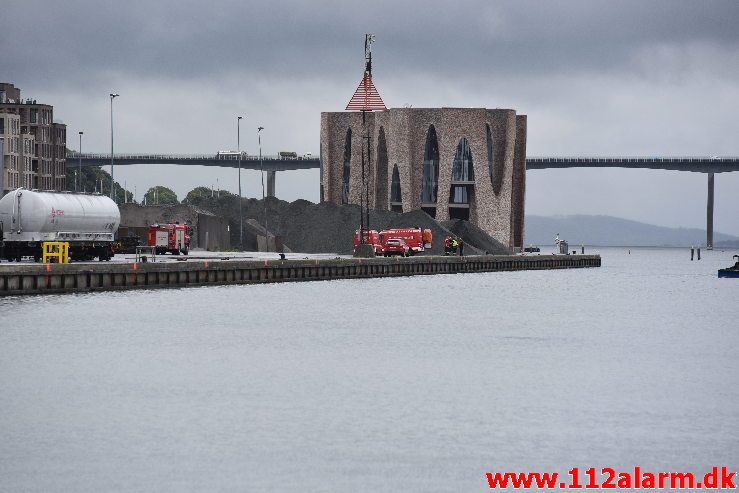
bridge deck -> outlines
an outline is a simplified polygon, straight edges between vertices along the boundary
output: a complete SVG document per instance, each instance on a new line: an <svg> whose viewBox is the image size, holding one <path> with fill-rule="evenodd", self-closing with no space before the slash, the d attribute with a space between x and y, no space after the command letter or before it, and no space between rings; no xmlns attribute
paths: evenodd
<svg viewBox="0 0 739 493"><path fill-rule="evenodd" d="M527 157L526 164L528 169L573 168L577 167L600 168L610 167L640 169L656 169L712 173L739 171L739 157Z"/></svg>
<svg viewBox="0 0 739 493"><path fill-rule="evenodd" d="M657 169L712 173L739 171L739 157L530 157L526 159L527 169L574 168L578 167L597 168L608 168L612 167L640 169ZM232 156L220 157L213 155L143 154L118 154L113 157L115 165L154 164L168 164L227 167L235 168L239 167L239 161ZM263 156L261 160L258 156L243 155L240 166L244 169L263 169L267 171L282 171L320 168L320 159L312 157L284 158L277 156ZM66 157L70 166L81 161L81 166L98 166L110 164L110 155L69 152Z"/></svg>

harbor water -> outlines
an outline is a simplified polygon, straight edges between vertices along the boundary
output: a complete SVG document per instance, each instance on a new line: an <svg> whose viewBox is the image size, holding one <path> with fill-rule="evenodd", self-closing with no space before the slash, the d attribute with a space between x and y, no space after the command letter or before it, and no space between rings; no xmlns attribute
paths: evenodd
<svg viewBox="0 0 739 493"><path fill-rule="evenodd" d="M591 248L586 252L602 254L602 268L448 275L0 298L0 491L360 491L489 491L486 471L556 471L563 475L573 467L707 472L712 466L739 468L739 280L717 278L717 269L733 264L731 251L702 251L702 260L690 262L690 249Z"/></svg>

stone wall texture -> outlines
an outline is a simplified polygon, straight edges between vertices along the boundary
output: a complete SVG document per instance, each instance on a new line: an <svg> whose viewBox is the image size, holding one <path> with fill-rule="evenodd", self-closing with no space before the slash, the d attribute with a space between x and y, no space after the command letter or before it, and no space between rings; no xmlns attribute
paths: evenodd
<svg viewBox="0 0 739 493"><path fill-rule="evenodd" d="M142 206L136 203L118 204L121 215L120 229L119 234L126 235L130 232L138 234L145 243L149 225L179 222L183 224L189 224L193 229L193 234L191 238L191 248L200 248L212 250L224 250L230 248L230 237L228 221L226 219L188 205L179 204L173 205Z"/></svg>
<svg viewBox="0 0 739 493"><path fill-rule="evenodd" d="M373 209L391 209L391 186L393 171L397 165L400 181L403 212L420 209L425 148L429 129L433 125L437 136L439 156L438 190L435 217L439 220L448 220L453 160L460 142L464 137L470 145L475 179L470 191L469 220L486 231L494 238L512 249L523 246L525 189L526 117L510 109L460 108L398 108L379 112L325 112L321 114L321 180L322 200L341 204L347 134L351 130L349 193L349 203L356 204L367 201ZM491 151L489 155L488 134L491 138ZM363 164L365 188L362 186Z"/></svg>

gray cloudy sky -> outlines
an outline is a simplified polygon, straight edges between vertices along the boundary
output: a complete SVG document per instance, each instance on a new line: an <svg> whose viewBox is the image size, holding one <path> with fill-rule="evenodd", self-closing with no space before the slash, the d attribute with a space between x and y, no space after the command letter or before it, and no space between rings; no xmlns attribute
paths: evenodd
<svg viewBox="0 0 739 493"><path fill-rule="evenodd" d="M20 86L25 96L55 105L55 117L68 125L69 147L77 148L77 131L84 131L83 151L109 152L109 91L122 94L115 102L116 152L208 153L236 148L236 115L242 115L242 148L256 153L256 126L263 125L263 152L273 154L281 150L319 153L319 112L343 110L363 72L363 33L374 32L374 81L388 106L510 107L529 116L528 155L739 155L739 2L706 0L456 1L418 0L330 1L53 1L4 2L0 11L0 79ZM706 177L702 174L641 170L571 170L530 171L527 177L527 212L535 214L608 214L669 226L705 227ZM236 171L138 166L116 169L116 178L141 194L152 184L169 183L180 196L201 183L236 191ZM739 173L728 173L716 178L716 229L739 236ZM278 174L277 196L318 200L318 172L307 171ZM262 195L259 174L245 171L245 195Z"/></svg>

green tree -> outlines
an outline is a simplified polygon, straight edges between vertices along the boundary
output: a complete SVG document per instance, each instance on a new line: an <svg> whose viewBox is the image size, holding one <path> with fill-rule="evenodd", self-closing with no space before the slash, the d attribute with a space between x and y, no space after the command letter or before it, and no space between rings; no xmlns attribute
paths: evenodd
<svg viewBox="0 0 739 493"><path fill-rule="evenodd" d="M211 188L203 186L200 186L195 188L188 192L186 196L182 203L191 203L198 199L211 197L214 194Z"/></svg>
<svg viewBox="0 0 739 493"><path fill-rule="evenodd" d="M78 176L79 172L76 166L69 166L68 162L67 173L67 190L90 193L100 193L103 195L110 196L110 191L111 175L98 166L83 167L81 175ZM126 190L117 182L114 183L117 203L128 202L133 202L133 195L130 191Z"/></svg>
<svg viewBox="0 0 739 493"><path fill-rule="evenodd" d="M212 188L204 186L200 186L191 190L182 201L183 203L188 204L196 203L204 199L208 199L213 198L217 199L221 197L229 196L233 196L233 194L225 190L215 191Z"/></svg>
<svg viewBox="0 0 739 493"><path fill-rule="evenodd" d="M168 188L163 186L156 186L149 189L144 196L144 200L146 205L178 204L179 202L175 192Z"/></svg>

